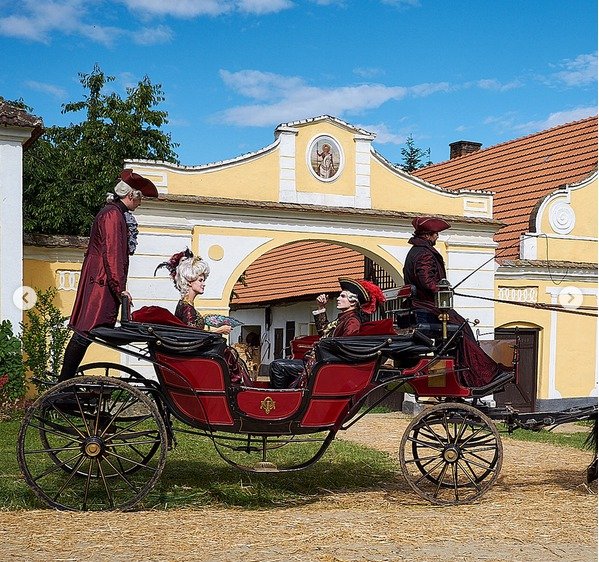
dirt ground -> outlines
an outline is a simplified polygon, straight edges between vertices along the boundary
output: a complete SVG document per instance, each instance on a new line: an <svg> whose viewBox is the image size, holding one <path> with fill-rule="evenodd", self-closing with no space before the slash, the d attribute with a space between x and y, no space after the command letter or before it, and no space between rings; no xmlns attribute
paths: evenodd
<svg viewBox="0 0 599 562"><path fill-rule="evenodd" d="M491 490L477 504L451 507L434 507L414 494L399 474L386 488L327 496L315 503L303 507L256 511L216 508L196 510L150 511L127 513L67 513L44 510L0 513L0 561L103 561L320 562L447 561L587 562L597 560L597 503L596 486L590 491L584 483L584 471L590 459L590 453L567 448L504 439L504 460L501 475ZM408 422L402 414L371 414L340 436L378 448L396 457L402 433Z"/></svg>

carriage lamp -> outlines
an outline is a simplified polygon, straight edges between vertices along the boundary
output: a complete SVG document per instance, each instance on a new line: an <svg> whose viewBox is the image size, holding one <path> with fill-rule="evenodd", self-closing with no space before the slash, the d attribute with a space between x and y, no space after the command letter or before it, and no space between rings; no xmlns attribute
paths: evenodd
<svg viewBox="0 0 599 562"><path fill-rule="evenodd" d="M447 279L441 279L438 284L438 290L435 296L435 305L441 312L439 315L439 319L442 324L442 337L445 341L447 338L447 324L449 320L449 312L453 307L453 290L450 283Z"/></svg>

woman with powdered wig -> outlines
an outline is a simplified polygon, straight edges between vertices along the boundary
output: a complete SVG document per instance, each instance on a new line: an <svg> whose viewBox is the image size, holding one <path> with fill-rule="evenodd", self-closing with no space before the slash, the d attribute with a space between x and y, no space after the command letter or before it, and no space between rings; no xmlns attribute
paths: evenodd
<svg viewBox="0 0 599 562"><path fill-rule="evenodd" d="M199 256L194 256L190 249L175 254L167 261L162 263L156 268L155 273L162 267L167 268L176 288L181 295L175 311L175 316L190 326L194 326L207 331L220 334L229 334L233 328L229 325L223 325L216 327L206 325L204 317L195 309L194 302L197 296L204 293L205 283L210 271L209 265Z"/></svg>

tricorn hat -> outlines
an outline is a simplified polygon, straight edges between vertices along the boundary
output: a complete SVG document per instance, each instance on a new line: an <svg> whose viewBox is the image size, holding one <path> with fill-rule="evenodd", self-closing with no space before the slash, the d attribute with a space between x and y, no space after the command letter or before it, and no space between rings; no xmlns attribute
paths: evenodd
<svg viewBox="0 0 599 562"><path fill-rule="evenodd" d="M121 181L125 183L133 189L141 192L144 197L158 197L158 192L156 187L152 181L134 172L130 169L125 169L121 172L120 177Z"/></svg>
<svg viewBox="0 0 599 562"><path fill-rule="evenodd" d="M437 233L447 229L452 226L446 221L442 219L434 217L416 217L412 220L412 224L415 230L415 234L432 233Z"/></svg>
<svg viewBox="0 0 599 562"><path fill-rule="evenodd" d="M357 281L349 278L339 278L339 283L342 290L346 290L356 295L357 295L361 310L368 314L372 314L376 309L378 305L383 303L386 299L381 289L375 284L365 280L361 280Z"/></svg>

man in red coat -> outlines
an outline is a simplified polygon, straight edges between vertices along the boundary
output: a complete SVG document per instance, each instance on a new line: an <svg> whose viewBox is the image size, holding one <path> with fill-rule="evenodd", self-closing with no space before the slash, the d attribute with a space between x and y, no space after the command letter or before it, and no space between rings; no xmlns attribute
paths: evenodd
<svg viewBox="0 0 599 562"><path fill-rule="evenodd" d="M106 205L97 214L92 225L88 247L84 258L75 301L70 319L69 326L74 332L65 350L62 369L58 380L62 381L74 376L90 342L85 336L94 328L101 326L113 327L115 325L122 296L132 297L126 289L126 285L129 263L129 257L135 250L137 234L136 221L131 213L141 204L142 196L157 197L158 193L154 184L148 179L127 169L122 172L113 194L109 194Z"/></svg>
<svg viewBox="0 0 599 562"><path fill-rule="evenodd" d="M413 285L416 289L415 294L407 304L413 308L417 308L429 310L439 316L441 311L435 307L435 294L438 290L438 282L447 278L443 256L434 247L441 231L448 229L451 225L444 220L433 217L417 217L411 222L415 229L414 236L408 241L412 246L406 257L403 271L405 284ZM468 368L462 375L466 385L472 387L478 387L489 384L500 372L511 369L495 362L480 347L469 325L465 324L459 350L462 363ZM455 310L451 310L449 322L461 325L465 320Z"/></svg>
<svg viewBox="0 0 599 562"><path fill-rule="evenodd" d="M339 283L342 290L337 299L338 317L329 323L325 306L329 298L323 293L316 298L319 309L313 312L316 329L320 337L339 337L354 336L359 334L362 323L366 317L374 312L385 300L385 296L378 286L368 281L362 280L357 281L349 278L339 278ZM271 388L287 388L297 383L301 375L305 372L306 366L303 360L291 359L278 359L270 363L269 369L270 383Z"/></svg>

